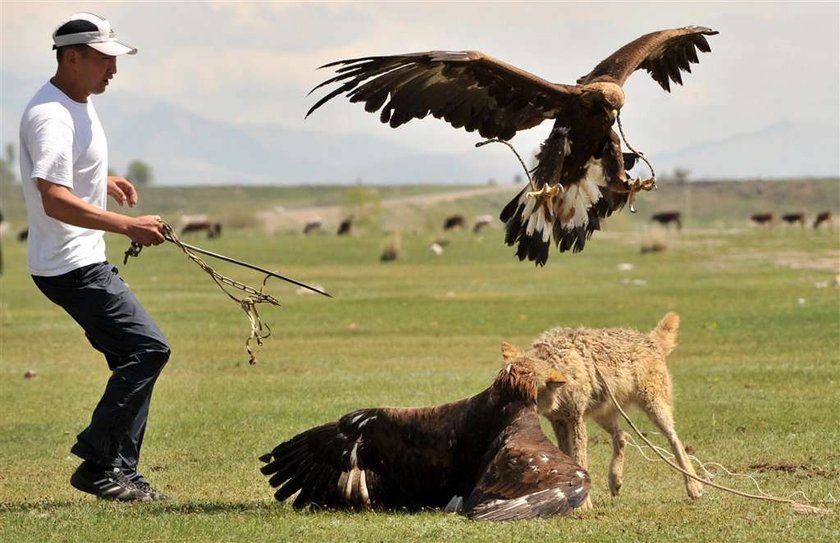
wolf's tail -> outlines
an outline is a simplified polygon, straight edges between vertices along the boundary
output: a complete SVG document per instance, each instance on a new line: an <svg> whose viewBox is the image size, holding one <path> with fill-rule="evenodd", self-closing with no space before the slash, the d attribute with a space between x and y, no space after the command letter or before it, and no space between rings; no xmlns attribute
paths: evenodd
<svg viewBox="0 0 840 543"><path fill-rule="evenodd" d="M650 337L661 346L666 355L673 351L676 346L676 340L680 319L679 315L673 312L668 312L661 320L654 330L650 333Z"/></svg>

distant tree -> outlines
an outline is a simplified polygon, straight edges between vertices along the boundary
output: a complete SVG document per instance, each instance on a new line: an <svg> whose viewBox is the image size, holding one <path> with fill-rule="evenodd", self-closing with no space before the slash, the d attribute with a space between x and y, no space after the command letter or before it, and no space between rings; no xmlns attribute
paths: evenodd
<svg viewBox="0 0 840 543"><path fill-rule="evenodd" d="M153 177L152 168L141 160L135 160L129 163L125 177L133 183L140 185L147 185L152 181Z"/></svg>
<svg viewBox="0 0 840 543"><path fill-rule="evenodd" d="M380 192L374 188L363 186L361 179L357 179L355 186L347 190L344 194L343 201L341 206L344 217L352 217L354 225L362 228L373 229L378 228L383 214L382 203L382 198Z"/></svg>
<svg viewBox="0 0 840 543"><path fill-rule="evenodd" d="M687 183L691 171L688 169L677 167L673 171L673 176L674 180L678 183Z"/></svg>
<svg viewBox="0 0 840 543"><path fill-rule="evenodd" d="M3 158L0 161L0 184L11 184L17 182L17 177L15 174L16 167L15 163L16 157L16 148L13 143L9 143L5 146Z"/></svg>

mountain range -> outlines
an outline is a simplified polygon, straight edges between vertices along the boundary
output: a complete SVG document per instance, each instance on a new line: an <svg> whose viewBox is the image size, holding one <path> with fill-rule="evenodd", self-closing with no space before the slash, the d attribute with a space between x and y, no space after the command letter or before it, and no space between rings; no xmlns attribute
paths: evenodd
<svg viewBox="0 0 840 543"><path fill-rule="evenodd" d="M385 129L382 137L290 129L277 124L241 124L208 119L178 106L121 90L120 100L97 100L97 109L107 129L112 166L122 172L129 161L139 159L152 166L156 185L221 184L349 184L361 181L367 184L443 183L484 184L492 179L507 182L522 174L519 164L508 152L478 151L466 144L461 152L428 153L404 146ZM691 179L782 178L810 176L815 177L840 177L840 128L838 124L784 121L775 123L757 131L725 135L716 140L657 154L654 160L659 176L676 168L689 169ZM20 114L39 84L2 71L0 101L0 143L16 142Z"/></svg>

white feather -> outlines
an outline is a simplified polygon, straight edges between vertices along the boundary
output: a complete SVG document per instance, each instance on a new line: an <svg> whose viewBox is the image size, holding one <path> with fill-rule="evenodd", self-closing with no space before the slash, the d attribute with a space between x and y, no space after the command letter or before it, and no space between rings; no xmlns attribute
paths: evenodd
<svg viewBox="0 0 840 543"><path fill-rule="evenodd" d="M529 217L526 229L526 234L530 237L536 229L537 222L539 218L539 214L533 214Z"/></svg>
<svg viewBox="0 0 840 543"><path fill-rule="evenodd" d="M360 494L363 502L366 506L370 506L370 500L369 491L366 484L366 479L365 470L361 470L359 483L360 485Z"/></svg>
<svg viewBox="0 0 840 543"><path fill-rule="evenodd" d="M543 226L542 235L542 240L544 243L548 243L550 239L552 229L551 224L546 224Z"/></svg>
<svg viewBox="0 0 840 543"><path fill-rule="evenodd" d="M350 456L350 461L351 467L355 468L357 465L357 451L360 441L357 441L354 445L351 451Z"/></svg>
<svg viewBox="0 0 840 543"><path fill-rule="evenodd" d="M525 224L529 220L533 213L536 202L536 198L529 196L526 200L522 215L522 223Z"/></svg>
<svg viewBox="0 0 840 543"><path fill-rule="evenodd" d="M376 416L372 416L367 418L358 424L359 429L363 428L366 424L376 419L378 417Z"/></svg>
<svg viewBox="0 0 840 543"><path fill-rule="evenodd" d="M564 229L571 230L577 227L586 227L589 221L588 210L602 197L599 187L607 186L607 181L604 175L603 165L601 159L590 159L585 166L585 175L579 182L570 186L563 196L563 200L560 208L559 219Z"/></svg>

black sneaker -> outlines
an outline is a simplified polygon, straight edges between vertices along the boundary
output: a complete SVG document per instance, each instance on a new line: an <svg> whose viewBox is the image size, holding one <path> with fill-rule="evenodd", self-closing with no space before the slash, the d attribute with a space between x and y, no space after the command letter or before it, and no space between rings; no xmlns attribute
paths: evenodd
<svg viewBox="0 0 840 543"><path fill-rule="evenodd" d="M150 482L141 474L136 472L128 478L134 484L136 488L148 494L151 500L156 501L166 501L171 499L169 496L151 486Z"/></svg>
<svg viewBox="0 0 840 543"><path fill-rule="evenodd" d="M150 495L140 489L124 475L121 469L116 467L92 470L83 463L71 476L70 482L73 487L83 492L95 495L99 498L120 501L148 501L152 499Z"/></svg>

